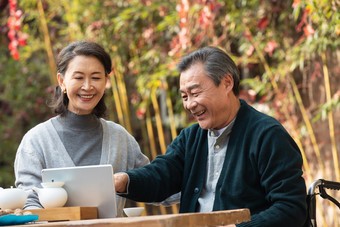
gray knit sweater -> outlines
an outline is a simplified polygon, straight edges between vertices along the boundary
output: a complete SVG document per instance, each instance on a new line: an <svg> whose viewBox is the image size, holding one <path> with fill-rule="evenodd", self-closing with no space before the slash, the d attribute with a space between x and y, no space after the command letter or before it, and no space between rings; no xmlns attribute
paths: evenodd
<svg viewBox="0 0 340 227"><path fill-rule="evenodd" d="M26 190L30 190L34 186L41 187L41 170L46 168L69 167L76 166L66 149L59 136L50 119L36 126L26 133L21 142L17 151L14 167L16 179L15 183L16 187ZM139 145L133 137L121 126L113 122L100 119L103 131L103 140L100 160L100 164L112 164L115 173L141 167L150 162L148 158L141 153ZM36 193L31 193L24 208L27 209L42 208L37 197ZM118 216L122 216L122 212L125 202L124 198L117 196L117 206Z"/></svg>

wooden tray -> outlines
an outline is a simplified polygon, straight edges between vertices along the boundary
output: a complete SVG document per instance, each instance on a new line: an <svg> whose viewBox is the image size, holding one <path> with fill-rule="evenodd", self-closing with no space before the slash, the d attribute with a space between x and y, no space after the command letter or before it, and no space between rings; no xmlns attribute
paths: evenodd
<svg viewBox="0 0 340 227"><path fill-rule="evenodd" d="M28 210L31 211L33 215L39 215L39 217L38 221L69 221L78 220L93 219L97 219L98 217L97 211L97 207L62 207L58 208L54 208L38 209Z"/></svg>

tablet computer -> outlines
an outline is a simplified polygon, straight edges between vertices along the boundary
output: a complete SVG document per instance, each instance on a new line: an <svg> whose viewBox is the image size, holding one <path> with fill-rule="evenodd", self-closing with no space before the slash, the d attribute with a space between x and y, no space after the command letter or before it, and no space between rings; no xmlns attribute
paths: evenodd
<svg viewBox="0 0 340 227"><path fill-rule="evenodd" d="M77 206L88 207L97 207L98 211L98 218L112 218L117 216L116 195L114 186L113 169L111 165L93 165L89 166L84 166L42 169L42 182L64 182L63 188L67 191L68 199L65 205L67 207Z"/></svg>

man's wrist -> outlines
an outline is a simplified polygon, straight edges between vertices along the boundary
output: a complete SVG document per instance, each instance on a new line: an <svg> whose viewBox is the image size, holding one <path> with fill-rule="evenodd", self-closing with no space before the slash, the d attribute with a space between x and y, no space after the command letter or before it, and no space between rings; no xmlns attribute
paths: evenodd
<svg viewBox="0 0 340 227"><path fill-rule="evenodd" d="M115 181L118 181L115 183L116 187L116 191L118 195L123 195L128 194L128 189L130 181L129 175L125 172L120 172L115 174ZM117 186L118 184L118 188Z"/></svg>

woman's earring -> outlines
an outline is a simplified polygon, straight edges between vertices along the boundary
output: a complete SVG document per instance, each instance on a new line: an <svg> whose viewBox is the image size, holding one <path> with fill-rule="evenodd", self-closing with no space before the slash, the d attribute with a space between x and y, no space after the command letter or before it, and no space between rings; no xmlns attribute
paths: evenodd
<svg viewBox="0 0 340 227"><path fill-rule="evenodd" d="M63 93L66 94L67 93L66 89L63 89Z"/></svg>

